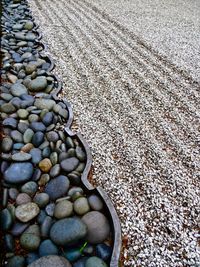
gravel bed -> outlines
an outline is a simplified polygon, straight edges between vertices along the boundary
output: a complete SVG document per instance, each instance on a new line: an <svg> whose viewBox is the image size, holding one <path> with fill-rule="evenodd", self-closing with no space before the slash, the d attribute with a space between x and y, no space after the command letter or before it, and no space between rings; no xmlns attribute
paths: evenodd
<svg viewBox="0 0 200 267"><path fill-rule="evenodd" d="M185 72L176 67L171 61L159 55L149 47L144 44L137 35L133 35L121 17L120 24L113 18L111 10L120 10L116 7L124 7L108 0L108 11L102 3L103 12L88 1L82 0L66 1L44 0L30 0L31 9L40 26L45 41L48 45L49 51L56 62L56 73L64 79L64 90L61 97L65 97L72 103L75 117L74 129L79 129L91 146L93 155L93 179L108 192L120 216L124 238L128 237L128 246L123 250L124 266L167 267L200 266L199 233L200 190L199 177L200 158L199 153L199 84ZM134 16L129 19L134 23Z"/></svg>

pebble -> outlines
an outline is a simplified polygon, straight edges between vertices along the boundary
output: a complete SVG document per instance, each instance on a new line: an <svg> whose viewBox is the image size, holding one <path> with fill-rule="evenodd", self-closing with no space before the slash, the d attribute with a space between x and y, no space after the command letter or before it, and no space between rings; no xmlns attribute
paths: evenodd
<svg viewBox="0 0 200 267"><path fill-rule="evenodd" d="M15 247L14 240L13 236L10 234L6 234L4 237L4 239L6 251L13 252Z"/></svg>
<svg viewBox="0 0 200 267"><path fill-rule="evenodd" d="M46 158L44 159L43 160L39 162L39 167L41 170L42 171L46 173L48 173L50 170L52 166L52 164L50 160L51 159Z"/></svg>
<svg viewBox="0 0 200 267"><path fill-rule="evenodd" d="M101 259L95 256L94 256L92 257L91 257L86 261L85 266L86 267L108 267L108 265Z"/></svg>
<svg viewBox="0 0 200 267"><path fill-rule="evenodd" d="M42 109L52 110L55 104L56 104L54 100L48 99L36 99L34 103L34 106L38 108L39 109L44 110Z"/></svg>
<svg viewBox="0 0 200 267"><path fill-rule="evenodd" d="M19 193L16 199L16 204L19 205L25 204L31 202L31 198L28 194L24 193L20 193L20 195Z"/></svg>
<svg viewBox="0 0 200 267"><path fill-rule="evenodd" d="M18 82L12 85L10 90L13 96L21 96L23 94L27 94L28 92L27 88L22 84Z"/></svg>
<svg viewBox="0 0 200 267"><path fill-rule="evenodd" d="M90 206L89 206L87 198L83 197L78 198L76 201L75 199L74 206L74 211L79 215L83 215L88 212L89 212L90 208Z"/></svg>
<svg viewBox="0 0 200 267"><path fill-rule="evenodd" d="M21 188L21 192L25 193L32 197L36 192L38 188L38 187L37 183L33 181L32 181L25 183Z"/></svg>
<svg viewBox="0 0 200 267"><path fill-rule="evenodd" d="M52 217L54 213L55 208L55 204L53 203L51 203L47 205L45 209L45 210L48 215Z"/></svg>
<svg viewBox="0 0 200 267"><path fill-rule="evenodd" d="M76 157L81 161L85 161L86 159L86 155L84 151L83 151L81 147L77 146L75 150L76 152Z"/></svg>
<svg viewBox="0 0 200 267"><path fill-rule="evenodd" d="M48 237L49 235L50 229L52 225L53 221L51 217L50 216L46 216L43 221L41 225L41 236L44 237Z"/></svg>
<svg viewBox="0 0 200 267"><path fill-rule="evenodd" d="M21 235L20 240L20 244L22 247L23 248L28 250L29 251L33 251L37 250L39 246L41 241L40 234L40 230L38 225L35 224L30 226L24 231L25 232Z"/></svg>
<svg viewBox="0 0 200 267"><path fill-rule="evenodd" d="M41 122L32 122L30 123L30 127L34 132L38 132L39 131L44 132L46 129L45 125Z"/></svg>
<svg viewBox="0 0 200 267"><path fill-rule="evenodd" d="M18 196L19 192L16 188L10 188L9 191L9 196L12 200L16 200L17 196Z"/></svg>
<svg viewBox="0 0 200 267"><path fill-rule="evenodd" d="M29 83L28 88L30 91L37 92L44 90L47 86L47 81L45 76L40 76L34 79Z"/></svg>
<svg viewBox="0 0 200 267"><path fill-rule="evenodd" d="M70 243L75 242L85 237L87 233L87 228L85 224L78 218L72 217L74 218L70 218L62 219L56 222L51 228L50 233L50 237L53 242L58 245L66 245Z"/></svg>
<svg viewBox="0 0 200 267"><path fill-rule="evenodd" d="M2 105L1 104L0 108L2 112L10 114L11 113L15 112L16 110L15 106L10 103L6 103Z"/></svg>
<svg viewBox="0 0 200 267"><path fill-rule="evenodd" d="M23 204L21 205L16 208L15 212L15 216L22 222L27 222L31 220L39 214L40 210L37 204L36 204L32 202L25 204Z"/></svg>
<svg viewBox="0 0 200 267"><path fill-rule="evenodd" d="M44 186L45 185L49 182L50 178L49 174L42 174L42 175L38 183L40 186Z"/></svg>
<svg viewBox="0 0 200 267"><path fill-rule="evenodd" d="M35 133L32 138L32 142L35 147L38 147L43 143L44 139L44 133L43 133L40 131L39 131Z"/></svg>
<svg viewBox="0 0 200 267"><path fill-rule="evenodd" d="M26 109L19 109L17 112L19 118L22 119L26 119L28 117L29 113Z"/></svg>
<svg viewBox="0 0 200 267"><path fill-rule="evenodd" d="M16 153L12 155L12 160L15 161L22 162L30 160L32 158L31 154L23 152L18 152L20 153Z"/></svg>
<svg viewBox="0 0 200 267"><path fill-rule="evenodd" d="M9 183L13 183L17 184L25 182L30 179L33 173L33 166L32 164L28 162L27 163L21 162L23 163L12 163L6 171L5 170L4 177L5 181Z"/></svg>
<svg viewBox="0 0 200 267"><path fill-rule="evenodd" d="M27 264L30 264L35 261L39 258L39 255L37 253L31 252L27 254L26 261Z"/></svg>
<svg viewBox="0 0 200 267"><path fill-rule="evenodd" d="M98 244L96 247L96 255L100 258L105 261L107 261L111 258L112 252L112 248L109 246L103 243L104 244Z"/></svg>
<svg viewBox="0 0 200 267"><path fill-rule="evenodd" d="M1 229L4 230L9 230L12 224L13 220L11 214L7 208L6 208L2 210L0 214L0 221Z"/></svg>
<svg viewBox="0 0 200 267"><path fill-rule="evenodd" d="M9 259L7 264L6 267L25 267L25 260L23 256L15 256Z"/></svg>
<svg viewBox="0 0 200 267"><path fill-rule="evenodd" d="M61 165L57 164L53 166L50 171L50 175L51 177L55 177L59 175L61 170L60 166Z"/></svg>
<svg viewBox="0 0 200 267"><path fill-rule="evenodd" d="M77 260L81 257L81 253L79 249L75 248L73 249L68 249L66 250L68 251L64 252L64 256L71 262L73 262Z"/></svg>
<svg viewBox="0 0 200 267"><path fill-rule="evenodd" d="M32 29L34 25L32 21L27 21L24 26L24 29L29 30L29 31L32 30Z"/></svg>
<svg viewBox="0 0 200 267"><path fill-rule="evenodd" d="M23 152L30 153L30 154L32 157L32 163L33 161L33 157L31 153L30 152L33 148L34 147L32 143L28 143L22 147L21 150Z"/></svg>
<svg viewBox="0 0 200 267"><path fill-rule="evenodd" d="M87 225L88 231L87 236L87 240L92 244L96 244L101 243L107 239L109 235L110 231L110 226L108 220L103 214L98 211L93 211L89 212L82 217L82 221Z"/></svg>
<svg viewBox="0 0 200 267"><path fill-rule="evenodd" d="M48 126L52 123L53 119L53 113L51 112L47 112L44 116L42 120L45 125Z"/></svg>
<svg viewBox="0 0 200 267"><path fill-rule="evenodd" d="M13 143L12 139L10 137L7 137L3 138L1 145L1 148L3 152L8 152L12 149Z"/></svg>
<svg viewBox="0 0 200 267"><path fill-rule="evenodd" d="M50 159L52 163L52 165L55 165L58 161L58 154L56 152L52 152L50 155Z"/></svg>
<svg viewBox="0 0 200 267"><path fill-rule="evenodd" d="M54 255L47 255L49 256L44 256L35 261L27 266L28 267L59 267L72 267L68 260L63 257Z"/></svg>
<svg viewBox="0 0 200 267"><path fill-rule="evenodd" d="M33 200L40 208L44 208L49 202L49 195L45 193L40 193L36 195Z"/></svg>
<svg viewBox="0 0 200 267"><path fill-rule="evenodd" d="M12 130L10 135L13 140L14 141L18 143L23 143L23 138L22 134L18 131L17 130L13 130L13 132Z"/></svg>
<svg viewBox="0 0 200 267"><path fill-rule="evenodd" d="M30 143L34 134L34 131L32 129L28 128L25 132L23 136L23 140L25 144Z"/></svg>
<svg viewBox="0 0 200 267"><path fill-rule="evenodd" d="M2 122L3 126L13 128L11 129L16 129L17 125L17 120L13 118L6 118L5 120L4 118L3 124Z"/></svg>
<svg viewBox="0 0 200 267"><path fill-rule="evenodd" d="M58 249L56 245L49 239L46 239L48 240L43 240L45 241L41 242L39 249L39 255L40 257L50 255L58 255L59 250Z"/></svg>
<svg viewBox="0 0 200 267"><path fill-rule="evenodd" d="M83 257L77 261L73 264L73 267L85 267L85 264L88 258L89 257Z"/></svg>
<svg viewBox="0 0 200 267"><path fill-rule="evenodd" d="M56 204L54 212L54 217L57 217L55 218L60 219L68 217L72 215L73 211L73 204L68 200L62 200L64 201L60 201Z"/></svg>
<svg viewBox="0 0 200 267"><path fill-rule="evenodd" d="M74 187L70 188L70 189L68 193L68 196L72 197L76 192L79 192L81 196L82 194L83 196L83 192L84 193L82 188L80 187Z"/></svg>
<svg viewBox="0 0 200 267"><path fill-rule="evenodd" d="M23 122L19 122L18 125L18 127L17 127L20 132L24 134L27 129L28 129L29 125L27 123Z"/></svg>
<svg viewBox="0 0 200 267"><path fill-rule="evenodd" d="M51 200L54 200L61 197L66 194L69 188L69 183L70 185L68 178L66 176L60 175L49 182L46 186L44 191L48 194ZM55 189L56 187L56 191Z"/></svg>
<svg viewBox="0 0 200 267"><path fill-rule="evenodd" d="M78 159L74 157L73 157L66 159L61 162L61 168L68 173L72 172L78 165L79 163Z"/></svg>
<svg viewBox="0 0 200 267"><path fill-rule="evenodd" d="M58 141L59 137L58 133L54 132L55 131L51 131L47 133L46 136L47 140L50 142L54 142L54 143Z"/></svg>
<svg viewBox="0 0 200 267"><path fill-rule="evenodd" d="M29 224L27 223L15 222L15 223L12 228L11 230L11 234L14 236L19 236L28 228Z"/></svg>

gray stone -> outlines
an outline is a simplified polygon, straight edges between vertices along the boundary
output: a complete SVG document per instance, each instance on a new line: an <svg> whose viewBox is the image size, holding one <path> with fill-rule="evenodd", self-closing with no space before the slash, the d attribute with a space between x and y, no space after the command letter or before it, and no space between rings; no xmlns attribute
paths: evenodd
<svg viewBox="0 0 200 267"><path fill-rule="evenodd" d="M45 76L40 76L32 80L31 81L28 86L28 88L30 91L37 92L44 90L47 86L47 81Z"/></svg>
<svg viewBox="0 0 200 267"><path fill-rule="evenodd" d="M92 244L96 244L101 243L107 239L110 233L110 226L107 218L101 213L97 211L93 211L89 212L82 217L82 221L86 224L88 229L87 238L88 242L89 242Z"/></svg>
<svg viewBox="0 0 200 267"><path fill-rule="evenodd" d="M16 110L15 106L10 103L6 103L2 105L1 106L0 108L2 112L10 114L11 113L15 112Z"/></svg>
<svg viewBox="0 0 200 267"><path fill-rule="evenodd" d="M31 155L27 153L23 152L18 152L20 153L16 153L12 155L12 160L15 161L22 162L27 161L31 159Z"/></svg>
<svg viewBox="0 0 200 267"><path fill-rule="evenodd" d="M58 245L66 245L70 243L75 242L85 237L87 233L87 229L86 225L78 218L74 217L72 218L70 218L62 219L56 222L51 228L50 233L50 237L53 242Z"/></svg>
<svg viewBox="0 0 200 267"><path fill-rule="evenodd" d="M8 230L11 226L13 221L12 218L11 214L7 208L5 209L3 209L0 214L0 225L2 230Z"/></svg>
<svg viewBox="0 0 200 267"><path fill-rule="evenodd" d="M60 219L68 217L72 215L73 209L73 204L68 200L63 200L61 201L60 201L56 204L54 212L54 217L57 217L55 218Z"/></svg>
<svg viewBox="0 0 200 267"><path fill-rule="evenodd" d="M45 207L49 202L49 195L45 193L40 193L36 195L33 200L37 205L41 208Z"/></svg>
<svg viewBox="0 0 200 267"><path fill-rule="evenodd" d="M59 267L72 267L68 260L63 257L54 255L48 255L50 256L45 256L40 258L27 266L28 267Z"/></svg>
<svg viewBox="0 0 200 267"><path fill-rule="evenodd" d="M3 138L1 145L1 148L3 152L8 152L12 149L13 143L12 139L10 137L7 137Z"/></svg>
<svg viewBox="0 0 200 267"><path fill-rule="evenodd" d="M53 166L50 171L50 175L51 177L55 177L59 175L61 170L60 166L61 165L57 164Z"/></svg>
<svg viewBox="0 0 200 267"><path fill-rule="evenodd" d="M38 132L39 131L44 132L46 129L45 125L41 122L31 122L30 125L30 127L33 131Z"/></svg>
<svg viewBox="0 0 200 267"><path fill-rule="evenodd" d="M49 255L58 255L59 250L58 249L56 245L49 239L46 240L45 240L40 244L39 251L39 256L41 257Z"/></svg>
<svg viewBox="0 0 200 267"><path fill-rule="evenodd" d="M48 99L36 99L34 104L37 108L42 110L43 109L52 110L53 106L56 104L54 100Z"/></svg>
<svg viewBox="0 0 200 267"><path fill-rule="evenodd" d="M85 267L108 267L108 265L101 259L95 256L91 257L86 261Z"/></svg>
<svg viewBox="0 0 200 267"><path fill-rule="evenodd" d="M33 181L32 181L25 183L21 188L21 192L25 193L32 197L36 192L38 188L38 187L37 183Z"/></svg>
<svg viewBox="0 0 200 267"><path fill-rule="evenodd" d="M15 130L11 131L11 134L10 135L13 140L14 141L18 143L23 143L23 136L19 131Z"/></svg>
<svg viewBox="0 0 200 267"><path fill-rule="evenodd" d="M5 171L4 176L5 181L9 183L16 183L14 184L22 183L27 181L32 178L31 177L33 173L33 166L32 164L28 162L29 163L25 163L21 162L23 163L12 163L9 168Z"/></svg>
<svg viewBox="0 0 200 267"><path fill-rule="evenodd" d="M34 131L32 129L28 128L25 132L23 136L23 140L25 144L30 143L34 134Z"/></svg>
<svg viewBox="0 0 200 267"><path fill-rule="evenodd" d="M57 142L59 138L59 137L58 133L54 132L55 131L51 131L47 133L46 136L48 141L51 142Z"/></svg>
<svg viewBox="0 0 200 267"><path fill-rule="evenodd" d="M27 94L28 92L27 88L22 84L20 83L16 83L12 85L10 90L13 96L21 96L23 94Z"/></svg>
<svg viewBox="0 0 200 267"><path fill-rule="evenodd" d="M16 208L15 212L15 216L22 222L27 222L31 220L39 214L40 210L37 204L36 204L32 202L25 204L23 204L21 205Z"/></svg>
<svg viewBox="0 0 200 267"><path fill-rule="evenodd" d="M14 236L19 236L26 230L29 225L27 222L26 224L24 223L18 222L14 224L11 230L11 234Z"/></svg>
<svg viewBox="0 0 200 267"><path fill-rule="evenodd" d="M47 237L49 236L49 232L53 222L52 218L50 216L46 216L43 221L41 225L41 236L43 237Z"/></svg>
<svg viewBox="0 0 200 267"><path fill-rule="evenodd" d="M25 258L22 256L15 256L13 257L12 257L8 259L8 264L7 262L6 267L25 267Z"/></svg>
<svg viewBox="0 0 200 267"><path fill-rule="evenodd" d="M74 157L70 157L72 158L68 158L62 161L61 164L61 168L68 173L72 172L78 165L79 163L78 159Z"/></svg>
<svg viewBox="0 0 200 267"><path fill-rule="evenodd" d="M60 175L52 180L47 184L45 188L45 192L49 195L51 200L54 200L60 197L61 197L67 193L69 186L70 183L69 182L68 178L66 176ZM56 187L56 191L55 189Z"/></svg>
<svg viewBox="0 0 200 267"><path fill-rule="evenodd" d="M89 213L90 207L91 206L89 206L87 198L83 197L79 197L74 203L74 211L79 215L83 215L87 213L88 211Z"/></svg>
<svg viewBox="0 0 200 267"><path fill-rule="evenodd" d="M17 112L18 115L20 119L26 119L28 117L29 113L26 109L19 109Z"/></svg>
<svg viewBox="0 0 200 267"><path fill-rule="evenodd" d="M13 129L16 129L17 125L17 120L13 118L7 118L3 121L2 125L3 123L3 126L9 127Z"/></svg>
<svg viewBox="0 0 200 267"><path fill-rule="evenodd" d="M17 197L16 200L16 204L19 205L25 204L31 202L31 198L28 194L24 193L20 193Z"/></svg>
<svg viewBox="0 0 200 267"><path fill-rule="evenodd" d="M32 157L32 163L37 164L42 160L42 153L40 149L38 148L34 148L30 150L30 153Z"/></svg>
<svg viewBox="0 0 200 267"><path fill-rule="evenodd" d="M23 248L28 250L29 251L33 251L37 250L39 246L41 241L40 234L40 230L38 225L34 224L34 225L29 226L21 236L20 239L20 244L22 247Z"/></svg>
<svg viewBox="0 0 200 267"><path fill-rule="evenodd" d="M102 210L103 208L103 203L101 199L97 196L95 195L91 195L90 197L89 195L88 201L91 208L92 209L98 211Z"/></svg>

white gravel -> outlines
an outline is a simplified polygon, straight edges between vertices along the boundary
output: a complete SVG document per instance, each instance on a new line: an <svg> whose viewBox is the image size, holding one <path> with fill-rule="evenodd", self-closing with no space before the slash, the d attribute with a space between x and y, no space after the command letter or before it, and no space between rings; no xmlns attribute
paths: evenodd
<svg viewBox="0 0 200 267"><path fill-rule="evenodd" d="M200 103L199 84L194 80L196 63L192 64L192 59L185 61L183 53L178 64L191 73L192 77L175 66L171 59L172 55L156 41L158 50L165 52L169 60L159 56L155 51L143 44L139 34L135 30L136 36L129 31L138 28L137 22L145 21L146 12L140 11L140 18L130 13L128 21L124 18L129 6L134 6L136 11L142 6L138 4L145 1L110 1L100 0L96 1L72 0L29 0L36 20L40 25L44 36L43 40L48 44L50 54L56 62L56 73L63 78L64 84L63 95L72 103L75 118L74 127L79 129L91 147L93 156L94 180L108 192L116 208L122 223L123 236L128 236L128 247L122 252L125 258L124 266L133 267L167 267L200 266L199 233L200 189L199 119L200 115L199 110ZM151 25L150 12L146 23ZM198 6L197 1L190 1L191 4ZM157 7L157 13L162 12ZM98 2L99 8L95 8Z"/></svg>

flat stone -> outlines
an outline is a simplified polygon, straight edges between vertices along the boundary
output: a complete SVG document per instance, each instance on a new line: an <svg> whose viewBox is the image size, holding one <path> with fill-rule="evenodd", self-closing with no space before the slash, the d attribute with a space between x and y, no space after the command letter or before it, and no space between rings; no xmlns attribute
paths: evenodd
<svg viewBox="0 0 200 267"><path fill-rule="evenodd" d="M33 166L32 164L28 162L29 163L12 163L9 168L5 171L4 176L5 181L9 183L15 183L17 184L22 183L27 181L32 178L31 177L33 173Z"/></svg>
<svg viewBox="0 0 200 267"><path fill-rule="evenodd" d="M22 222L27 222L31 220L39 214L40 210L37 204L30 202L31 203L24 204L17 207L15 211L15 216Z"/></svg>
<svg viewBox="0 0 200 267"><path fill-rule="evenodd" d="M41 170L42 171L46 173L49 172L52 166L52 165L51 161L47 158L43 159L43 160L39 162L39 167Z"/></svg>
<svg viewBox="0 0 200 267"><path fill-rule="evenodd" d="M46 186L44 191L48 194L51 200L54 200L63 196L66 194L69 188L69 183L70 185L68 178L65 176L61 175L51 180ZM56 191L55 189L56 187Z"/></svg>
<svg viewBox="0 0 200 267"><path fill-rule="evenodd" d="M48 99L36 99L34 104L37 108L42 110L43 109L52 110L54 105L56 104L54 100Z"/></svg>
<svg viewBox="0 0 200 267"><path fill-rule="evenodd" d="M48 255L50 256L45 256L40 258L27 266L28 267L59 267L72 267L68 260L63 257L54 255Z"/></svg>
<svg viewBox="0 0 200 267"><path fill-rule="evenodd" d="M68 158L62 161L61 164L61 168L68 173L72 172L78 165L79 164L79 160L77 158L73 157L69 158Z"/></svg>
<svg viewBox="0 0 200 267"><path fill-rule="evenodd" d="M30 154L23 152L18 152L20 153L16 153L12 155L12 160L15 161L22 162L30 160L32 156Z"/></svg>
<svg viewBox="0 0 200 267"><path fill-rule="evenodd" d="M75 242L85 237L87 233L87 229L86 225L78 218L74 217L72 218L70 218L62 219L56 222L51 228L50 233L50 237L51 239L55 244L63 246L73 242Z"/></svg>
<svg viewBox="0 0 200 267"><path fill-rule="evenodd" d="M110 231L110 226L108 220L103 214L98 211L92 211L87 213L82 217L82 221L87 225L88 230L87 237L86 237L89 243L90 242L92 244L96 244L101 243L107 239L109 235Z"/></svg>
<svg viewBox="0 0 200 267"><path fill-rule="evenodd" d="M47 81L45 76L40 76L32 80L31 81L28 86L28 88L30 91L37 92L44 90L47 86Z"/></svg>
<svg viewBox="0 0 200 267"><path fill-rule="evenodd" d="M13 96L21 96L23 94L27 94L28 92L27 88L22 84L17 82L18 83L16 83L12 85L10 90Z"/></svg>

